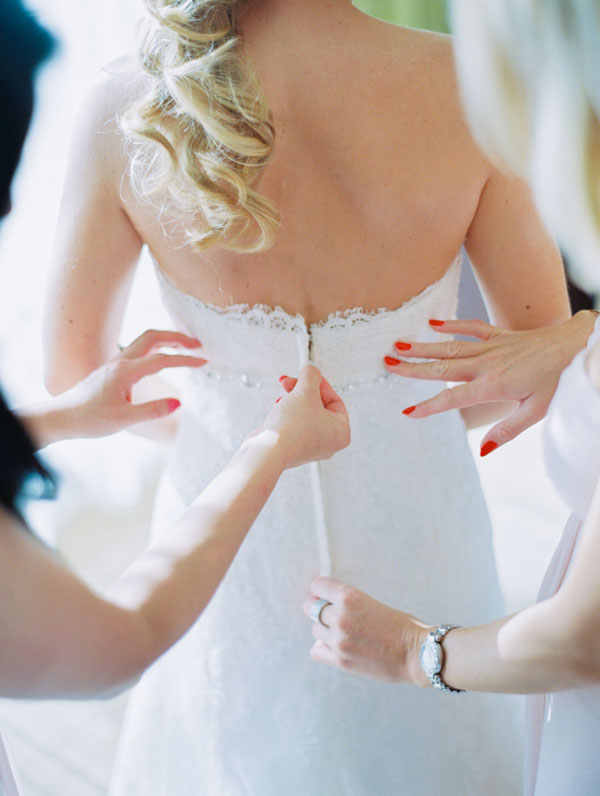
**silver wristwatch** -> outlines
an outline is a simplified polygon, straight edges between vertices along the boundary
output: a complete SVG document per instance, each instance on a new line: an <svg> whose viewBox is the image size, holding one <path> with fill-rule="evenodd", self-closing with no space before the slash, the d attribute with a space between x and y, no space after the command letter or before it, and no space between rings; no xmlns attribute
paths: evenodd
<svg viewBox="0 0 600 796"><path fill-rule="evenodd" d="M433 687L439 690L457 693L461 693L465 690L452 688L444 683L440 675L444 661L444 656L441 642L445 636L449 631L458 627L457 625L440 625L434 631L429 632L420 650L420 663L423 670Z"/></svg>

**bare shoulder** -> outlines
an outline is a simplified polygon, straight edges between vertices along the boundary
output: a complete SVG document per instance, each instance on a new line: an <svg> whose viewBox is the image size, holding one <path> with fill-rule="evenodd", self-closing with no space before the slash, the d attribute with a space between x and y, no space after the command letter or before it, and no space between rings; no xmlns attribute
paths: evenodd
<svg viewBox="0 0 600 796"><path fill-rule="evenodd" d="M369 32L369 44L363 74L371 76L369 92L380 92L390 109L394 108L402 117L402 123L406 124L406 115L417 125L422 123L433 136L437 128L439 134L451 142L458 158L473 158L473 163L483 164L483 158L470 133L461 101L453 50L453 36L403 27L368 18L364 23ZM372 79L373 74L377 74L377 82Z"/></svg>
<svg viewBox="0 0 600 796"><path fill-rule="evenodd" d="M397 65L395 69L390 69L390 79L395 79L398 83L411 84L418 93L421 102L429 100L445 113L462 119L462 109L454 60L452 39L450 35L388 25L386 32L389 39L388 49L391 61Z"/></svg>
<svg viewBox="0 0 600 796"><path fill-rule="evenodd" d="M147 86L147 78L141 71L132 57L123 57L112 62L103 68L89 88L84 98L81 116L87 119L90 125L97 128L97 132L117 132L119 128L118 120L121 114L143 93Z"/></svg>
<svg viewBox="0 0 600 796"><path fill-rule="evenodd" d="M114 179L113 186L120 186L122 176L127 167L127 157L123 133L118 120L127 109L145 90L146 79L132 58L124 58L113 62L101 70L85 94L78 113L74 130L71 151L72 160L77 163L80 169L85 167L91 172L98 172L106 185L110 184L112 175Z"/></svg>

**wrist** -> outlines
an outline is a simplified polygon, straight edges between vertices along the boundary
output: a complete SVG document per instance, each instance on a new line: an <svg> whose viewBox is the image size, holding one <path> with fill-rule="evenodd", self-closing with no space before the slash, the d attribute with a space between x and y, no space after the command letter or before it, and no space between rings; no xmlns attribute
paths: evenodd
<svg viewBox="0 0 600 796"><path fill-rule="evenodd" d="M286 447L279 433L271 429L258 429L245 439L240 447L237 455L254 461L259 460L263 462L279 476L287 467L288 456L287 455Z"/></svg>
<svg viewBox="0 0 600 796"><path fill-rule="evenodd" d="M461 626L450 624L443 624L434 628L427 634L420 653L420 663L426 677L434 689L447 692L458 693L464 692L464 689L454 687L447 682L445 673L447 653L444 642L450 632L458 630Z"/></svg>
<svg viewBox="0 0 600 796"><path fill-rule="evenodd" d="M35 443L37 448L40 449L56 442L77 436L71 416L72 412L69 408L55 406L57 400L53 400L18 409L17 414Z"/></svg>
<svg viewBox="0 0 600 796"><path fill-rule="evenodd" d="M435 629L435 626L429 626L421 625L415 630L413 643L413 647L410 654L410 664L409 668L410 680L412 684L422 688L432 688L431 682L424 671L421 665L420 658L421 649L426 640L429 633Z"/></svg>

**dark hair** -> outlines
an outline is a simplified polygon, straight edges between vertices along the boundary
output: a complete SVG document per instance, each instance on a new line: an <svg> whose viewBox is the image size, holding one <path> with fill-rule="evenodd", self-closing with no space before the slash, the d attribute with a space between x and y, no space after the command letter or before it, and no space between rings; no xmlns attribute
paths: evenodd
<svg viewBox="0 0 600 796"><path fill-rule="evenodd" d="M35 448L27 432L21 423L8 408L2 394L0 393L0 505L21 518L22 503L29 498L46 498L53 497L55 492L54 480L36 456Z"/></svg>
<svg viewBox="0 0 600 796"><path fill-rule="evenodd" d="M10 185L19 161L23 144L29 125L33 109L34 79L38 67L47 58L54 48L54 39L23 6L19 0L3 0L0 4L0 215L4 215L9 207Z"/></svg>
<svg viewBox="0 0 600 796"><path fill-rule="evenodd" d="M20 0L1 0L0 9L0 215L7 213L10 203L10 188L29 125L33 108L33 84L37 68L53 50L54 42L51 36L22 5ZM53 479L36 457L34 445L20 421L10 412L0 392L0 505L20 517L21 499L31 496L50 496L53 492Z"/></svg>

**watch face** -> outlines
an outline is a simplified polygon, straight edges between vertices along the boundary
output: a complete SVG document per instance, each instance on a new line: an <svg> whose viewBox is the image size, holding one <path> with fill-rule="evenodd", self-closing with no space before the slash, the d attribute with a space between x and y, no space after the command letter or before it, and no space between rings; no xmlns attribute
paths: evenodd
<svg viewBox="0 0 600 796"><path fill-rule="evenodd" d="M420 651L420 659L421 665L426 675L430 677L440 672L442 667L442 650L441 645L433 640L428 638L423 644Z"/></svg>

